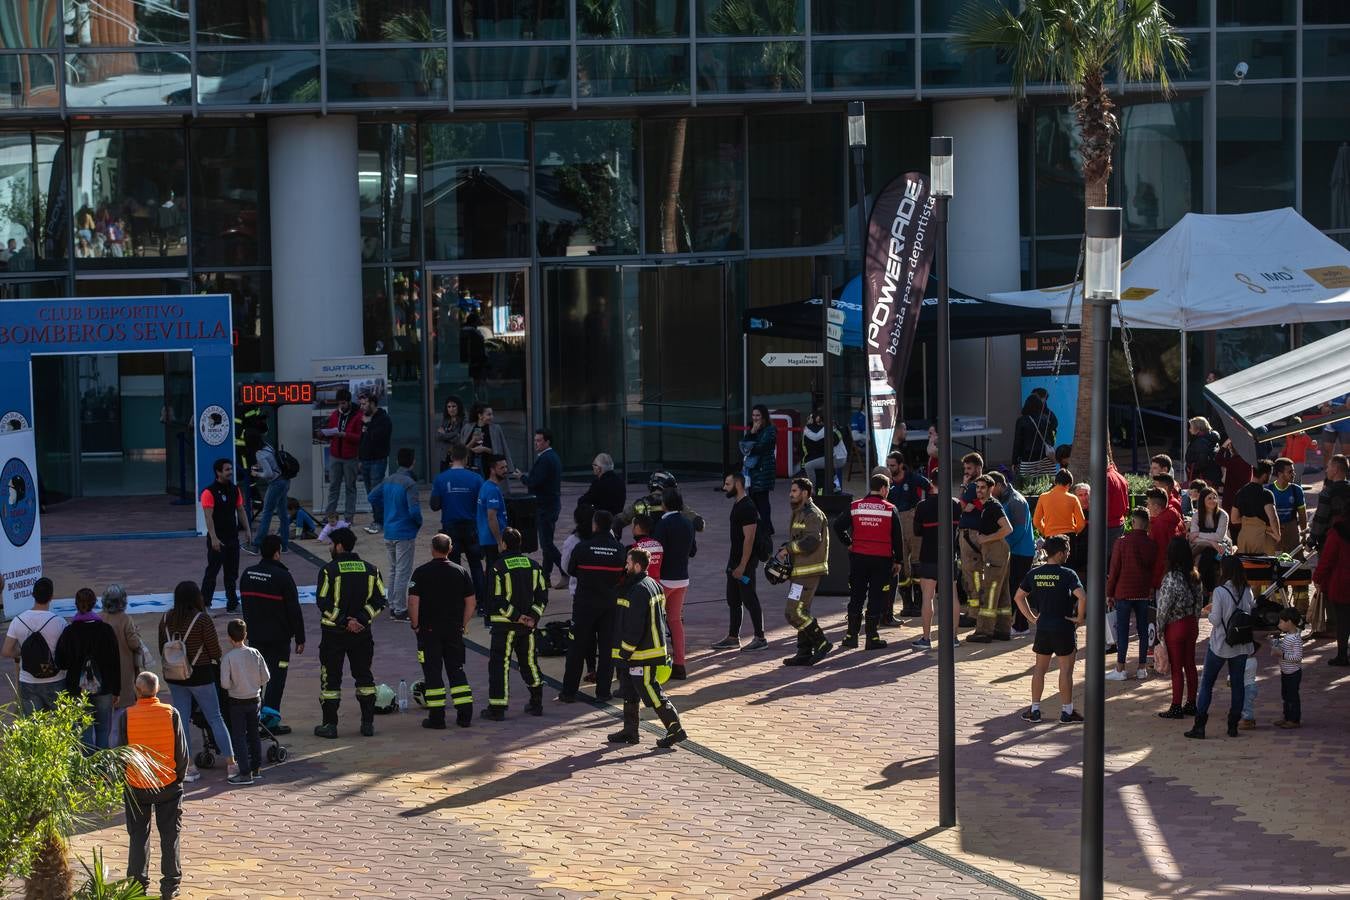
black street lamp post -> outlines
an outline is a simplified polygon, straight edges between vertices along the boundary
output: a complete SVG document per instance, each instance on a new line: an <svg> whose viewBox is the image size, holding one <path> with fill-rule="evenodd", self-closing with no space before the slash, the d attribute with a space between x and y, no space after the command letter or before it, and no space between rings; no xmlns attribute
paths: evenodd
<svg viewBox="0 0 1350 900"><path fill-rule="evenodd" d="M849 145L852 157L858 225L859 259L859 276L862 281L864 296L866 291L866 262L868 230L867 198L865 176L865 159L867 146L865 105L863 101L851 101L848 105L847 121ZM866 460L863 476L868 477L874 465L879 464L876 457L883 455L874 451L872 443L870 385L870 373L864 371L863 386L864 395L863 408L866 426L864 430Z"/></svg>

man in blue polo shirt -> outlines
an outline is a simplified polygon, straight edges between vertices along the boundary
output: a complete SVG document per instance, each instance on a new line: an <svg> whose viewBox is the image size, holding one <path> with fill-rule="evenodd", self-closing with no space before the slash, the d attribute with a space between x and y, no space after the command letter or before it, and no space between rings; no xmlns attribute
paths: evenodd
<svg viewBox="0 0 1350 900"><path fill-rule="evenodd" d="M430 499L431 510L440 510L442 531L452 538L451 561L459 565L466 557L477 597L486 597L481 553L478 546L477 511L478 494L483 484L483 478L467 467L469 452L462 443L455 443L450 450L451 466L437 476L433 483Z"/></svg>
<svg viewBox="0 0 1350 900"><path fill-rule="evenodd" d="M1020 585L1031 568L1036 552L1035 540L1029 503L1001 472L989 472L994 481L993 494L1003 505L1013 530L1006 538L1010 552L1008 584ZM1018 638L1027 637L1029 630L1029 623L1019 607L1014 606L1011 636Z"/></svg>
<svg viewBox="0 0 1350 900"><path fill-rule="evenodd" d="M503 535L508 525L503 489L508 475L508 464L506 458L501 456L492 456L483 460L484 468L489 477L480 488L477 499L476 516L479 547L489 571L505 548Z"/></svg>

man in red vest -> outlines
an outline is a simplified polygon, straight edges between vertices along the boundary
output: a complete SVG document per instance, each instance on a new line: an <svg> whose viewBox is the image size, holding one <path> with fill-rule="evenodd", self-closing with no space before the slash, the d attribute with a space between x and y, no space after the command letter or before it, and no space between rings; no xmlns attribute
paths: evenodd
<svg viewBox="0 0 1350 900"><path fill-rule="evenodd" d="M189 749L183 722L175 708L158 700L159 680L152 672L141 672L135 682L137 704L119 711L114 731L118 736L116 746L135 746L146 756L146 765L127 765L124 803L129 837L128 874L148 890L148 861L152 813L160 836L161 852L160 896L165 900L177 897L181 876L179 845L182 822L183 780L188 767Z"/></svg>
<svg viewBox="0 0 1350 900"><path fill-rule="evenodd" d="M850 546L850 599L847 615L847 634L841 646L848 648L857 647L860 628L865 622L866 636L865 650L883 649L888 643L880 638L877 630L882 608L886 605L892 582L898 577L905 550L901 518L896 506L886 499L891 480L884 474L873 474L870 481L871 492L851 505L846 544Z"/></svg>

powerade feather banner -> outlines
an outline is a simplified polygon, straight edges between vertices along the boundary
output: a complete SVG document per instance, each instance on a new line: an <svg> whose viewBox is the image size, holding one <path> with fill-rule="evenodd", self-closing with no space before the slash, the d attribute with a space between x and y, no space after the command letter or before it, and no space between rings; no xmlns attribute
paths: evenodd
<svg viewBox="0 0 1350 900"><path fill-rule="evenodd" d="M871 401L871 426L873 431L874 465L880 465L890 448L897 419L896 396L907 372L932 259L935 233L931 227L934 205L928 189L928 177L912 171L890 183L876 199L869 222L864 275L864 347L867 354Z"/></svg>

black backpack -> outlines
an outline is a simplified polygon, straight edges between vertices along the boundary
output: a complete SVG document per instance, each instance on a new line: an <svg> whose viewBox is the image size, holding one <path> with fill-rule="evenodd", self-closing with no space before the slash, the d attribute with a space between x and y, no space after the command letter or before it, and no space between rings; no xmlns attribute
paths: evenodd
<svg viewBox="0 0 1350 900"><path fill-rule="evenodd" d="M20 650L21 669L35 678L52 678L59 674L51 649L42 633L46 625L58 617L54 613L23 641Z"/></svg>
<svg viewBox="0 0 1350 900"><path fill-rule="evenodd" d="M1225 641L1229 646L1234 647L1252 643L1254 639L1253 631L1255 623L1254 616L1240 608L1240 599L1233 596L1231 591L1224 587L1225 591L1234 599L1235 609L1228 619L1224 624Z"/></svg>
<svg viewBox="0 0 1350 900"><path fill-rule="evenodd" d="M281 477L288 480L293 479L300 473L300 463L293 455L284 449L277 449L276 454L277 466Z"/></svg>

